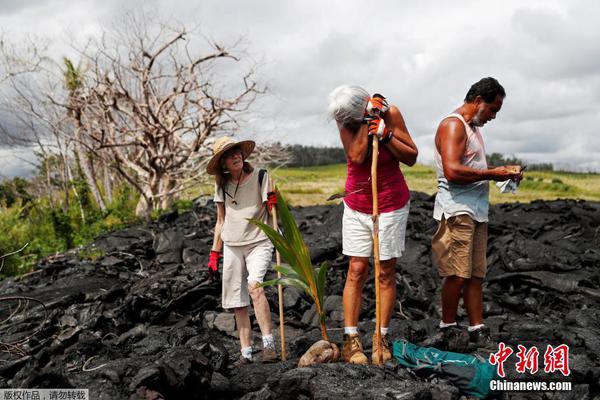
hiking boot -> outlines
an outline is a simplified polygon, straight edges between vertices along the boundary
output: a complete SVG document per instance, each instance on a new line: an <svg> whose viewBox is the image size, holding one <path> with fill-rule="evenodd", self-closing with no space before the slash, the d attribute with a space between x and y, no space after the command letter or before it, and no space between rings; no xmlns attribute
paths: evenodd
<svg viewBox="0 0 600 400"><path fill-rule="evenodd" d="M381 363L379 363L379 351L376 338L376 334L374 334L372 341L372 355L371 364L377 365L384 364L392 359L392 355L389 344L388 339L388 335L381 334Z"/></svg>
<svg viewBox="0 0 600 400"><path fill-rule="evenodd" d="M272 363L277 362L277 356L276 352L274 348L267 347L263 349L262 354L262 363Z"/></svg>
<svg viewBox="0 0 600 400"><path fill-rule="evenodd" d="M474 331L469 332L469 339L472 346L478 349L495 350L497 349L498 345L491 337L489 327L484 326Z"/></svg>
<svg viewBox="0 0 600 400"><path fill-rule="evenodd" d="M348 334L344 336L344 342L342 352L342 357L345 362L352 364L367 365L368 363L368 357L364 354L359 334Z"/></svg>
<svg viewBox="0 0 600 400"><path fill-rule="evenodd" d="M457 325L443 328L439 328L435 334L424 341L421 345L424 347L434 347L440 350L446 351L459 352L461 353L466 352L469 344L469 336L466 331Z"/></svg>
<svg viewBox="0 0 600 400"><path fill-rule="evenodd" d="M236 369L246 365L252 364L253 362L252 360L246 357L242 356L241 355L239 359L228 366L228 369L233 370L231 369Z"/></svg>

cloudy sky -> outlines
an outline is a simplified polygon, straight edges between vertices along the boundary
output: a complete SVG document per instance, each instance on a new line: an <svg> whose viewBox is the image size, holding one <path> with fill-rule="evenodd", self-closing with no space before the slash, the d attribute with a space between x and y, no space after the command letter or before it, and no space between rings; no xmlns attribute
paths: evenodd
<svg viewBox="0 0 600 400"><path fill-rule="evenodd" d="M361 85L371 92L380 92L401 109L420 150L419 162L431 163L433 136L440 119L460 105L470 85L485 75L496 77L508 91L504 106L495 121L487 124L483 130L487 151L516 155L532 162L549 162L579 170L600 170L600 45L600 2L592 0L582 1L421 1L417 2L301 1L154 0L144 2L146 9L189 26L199 27L203 34L217 41L230 44L240 38L248 57L258 62L260 77L270 87L270 93L247 118L240 135L265 140L339 147L339 138L333 123L326 121L327 94L336 86L345 83ZM140 6L142 2L107 0L0 0L0 23L6 36L15 39L31 34L51 40L51 49L58 58L70 51L63 43L64 34L81 39L98 34L116 18L127 11ZM0 149L0 175L12 175L23 170L28 151L22 150L15 156L15 150Z"/></svg>

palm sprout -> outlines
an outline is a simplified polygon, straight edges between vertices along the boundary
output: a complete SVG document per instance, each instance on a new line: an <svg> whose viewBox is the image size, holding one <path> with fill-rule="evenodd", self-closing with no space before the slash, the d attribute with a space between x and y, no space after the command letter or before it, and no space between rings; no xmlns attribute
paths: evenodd
<svg viewBox="0 0 600 400"><path fill-rule="evenodd" d="M325 313L323 307L323 302L327 267L326 263L322 263L318 270L313 267L308 248L291 213L285 200L279 191L275 189L277 200L277 210L282 222L283 234L278 232L266 224L256 219L249 220L259 227L273 243L275 248L290 266L278 265L273 268L282 275L278 278L264 282L260 286L286 285L295 287L304 291L314 300L316 309L319 316L323 340L329 341L327 334L325 320Z"/></svg>

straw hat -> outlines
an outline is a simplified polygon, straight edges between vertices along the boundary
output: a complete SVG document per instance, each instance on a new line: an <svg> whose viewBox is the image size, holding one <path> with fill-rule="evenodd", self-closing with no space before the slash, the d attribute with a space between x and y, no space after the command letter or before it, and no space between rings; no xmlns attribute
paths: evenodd
<svg viewBox="0 0 600 400"><path fill-rule="evenodd" d="M213 155L206 168L207 173L211 175L217 174L221 168L220 161L223 154L234 147L239 147L242 152L242 157L244 161L253 151L255 146L255 142L250 140L242 141L236 141L230 137L221 137L214 142L212 149Z"/></svg>

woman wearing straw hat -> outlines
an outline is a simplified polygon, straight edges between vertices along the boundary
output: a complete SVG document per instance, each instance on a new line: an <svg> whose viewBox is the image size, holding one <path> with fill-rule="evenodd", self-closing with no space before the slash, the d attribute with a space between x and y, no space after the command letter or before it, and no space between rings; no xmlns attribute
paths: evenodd
<svg viewBox="0 0 600 400"><path fill-rule="evenodd" d="M269 192L270 182L264 170L256 170L246 160L256 146L254 141L236 141L229 137L218 138L213 147L213 156L207 166L207 173L215 176L216 180L214 200L217 206L217 219L215 227L213 246L210 255L208 267L211 273L217 273L219 259L223 257L222 288L222 308L233 309L241 344L241 358L232 365L236 367L252 362L252 333L248 310L251 296L256 318L262 334L263 345L262 362L275 362L276 358L270 310L263 288L256 286L262 282L272 258L273 246L266 236L256 225L249 223L247 219L254 218L270 224L269 210L276 201L274 194Z"/></svg>

